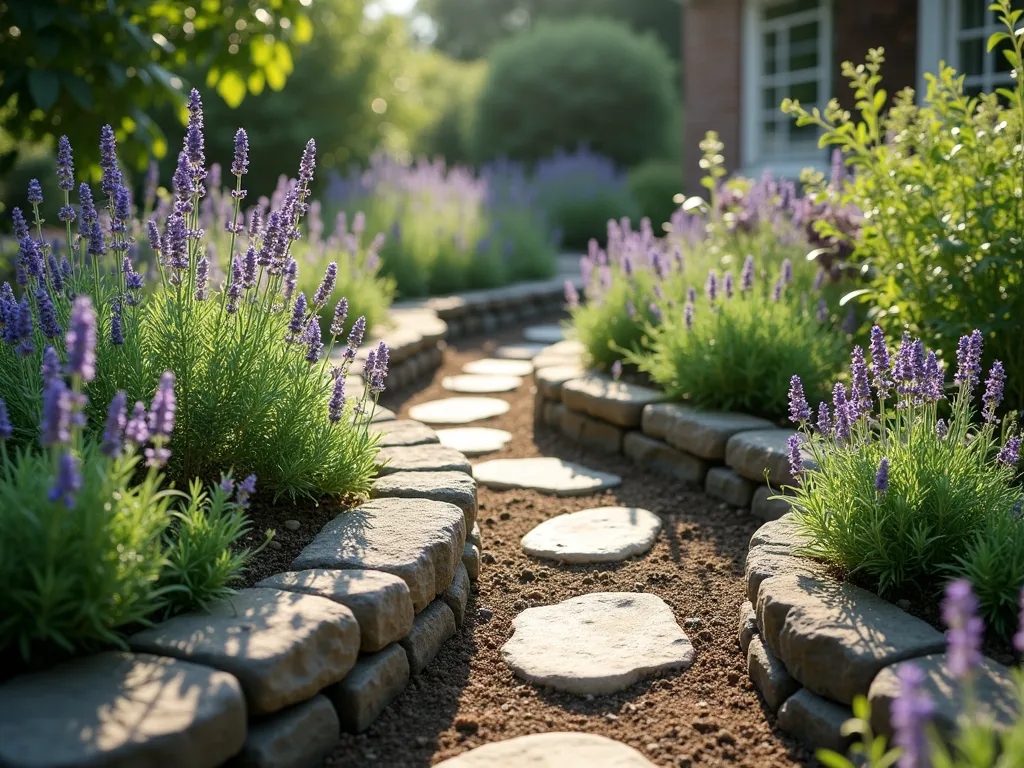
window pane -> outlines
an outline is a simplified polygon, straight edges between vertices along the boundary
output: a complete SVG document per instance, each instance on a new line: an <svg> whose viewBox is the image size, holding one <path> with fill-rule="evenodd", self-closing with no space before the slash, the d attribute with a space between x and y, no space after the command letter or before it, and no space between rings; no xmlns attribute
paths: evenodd
<svg viewBox="0 0 1024 768"><path fill-rule="evenodd" d="M780 151L781 147L780 135L777 129L777 123L774 121L767 121L762 124L762 139L764 151L769 154L774 154Z"/></svg>
<svg viewBox="0 0 1024 768"><path fill-rule="evenodd" d="M961 0L961 14L960 29L969 29L981 27L985 25L986 8L990 4L988 0Z"/></svg>
<svg viewBox="0 0 1024 768"><path fill-rule="evenodd" d="M975 39L961 40L959 48L960 58L960 71L967 74L982 74L984 66L984 42L980 37Z"/></svg>
<svg viewBox="0 0 1024 768"><path fill-rule="evenodd" d="M818 84L815 80L810 82L795 83L790 86L788 90L791 98L799 100L804 106L815 105L818 101Z"/></svg>
<svg viewBox="0 0 1024 768"><path fill-rule="evenodd" d="M789 142L793 148L805 149L809 147L813 147L817 145L818 133L817 127L812 125L804 126L798 126L793 122L789 122L787 126L789 137Z"/></svg>
<svg viewBox="0 0 1024 768"><path fill-rule="evenodd" d="M795 26L789 29L789 71L796 71L818 67L818 48L819 26L817 21Z"/></svg>
<svg viewBox="0 0 1024 768"><path fill-rule="evenodd" d="M764 73L770 75L776 73L777 37L777 32L769 32L764 35Z"/></svg>
<svg viewBox="0 0 1024 768"><path fill-rule="evenodd" d="M765 19L769 20L779 18L799 12L817 9L820 4L820 0L784 0L784 1L769 4L765 6L764 13Z"/></svg>
<svg viewBox="0 0 1024 768"><path fill-rule="evenodd" d="M780 92L773 88L767 88L763 90L763 107L768 110L773 110L778 108L781 103L781 96Z"/></svg>
<svg viewBox="0 0 1024 768"><path fill-rule="evenodd" d="M1014 50L1012 45L1009 40L1004 40L989 54L992 58L992 71L996 73L1008 73L1012 71L1012 67L1003 52L1004 50Z"/></svg>

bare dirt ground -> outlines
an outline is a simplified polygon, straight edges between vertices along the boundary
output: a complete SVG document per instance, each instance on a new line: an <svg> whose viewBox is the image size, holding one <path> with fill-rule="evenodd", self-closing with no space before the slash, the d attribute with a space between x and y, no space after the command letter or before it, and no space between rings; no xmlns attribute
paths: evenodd
<svg viewBox="0 0 1024 768"><path fill-rule="evenodd" d="M500 396L513 406L508 414L474 424L508 430L514 437L503 451L478 459L556 456L622 475L620 488L592 496L559 499L530 491L479 491L479 519L484 547L480 579L473 591L464 625L430 665L363 735L343 736L326 765L347 768L428 766L486 743L534 733L563 730L601 734L630 745L660 766L753 766L773 768L811 764L812 755L774 727L774 719L750 683L737 642L738 609L744 598L742 565L750 535L758 526L757 521L686 486L640 469L623 457L607 457L587 452L546 427L533 428L533 380L527 379L518 391ZM669 604L696 648L696 661L690 669L642 681L615 695L582 697L542 689L518 680L501 660L500 647L511 635L511 621L523 609L597 591L643 591L657 594ZM639 506L660 514L665 524L656 545L645 555L616 564L572 566L529 558L520 551L520 538L540 522L563 513L607 505ZM410 405L452 395L440 388L440 377L459 372L466 361L486 357L497 343L519 341L518 331L493 340L470 339L447 349L444 364L425 388L404 399L390 395L383 403L405 417Z"/></svg>

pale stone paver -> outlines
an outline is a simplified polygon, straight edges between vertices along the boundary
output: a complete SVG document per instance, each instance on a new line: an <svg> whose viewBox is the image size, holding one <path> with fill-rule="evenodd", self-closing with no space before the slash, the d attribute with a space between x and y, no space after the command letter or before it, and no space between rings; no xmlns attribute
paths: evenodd
<svg viewBox="0 0 1024 768"><path fill-rule="evenodd" d="M546 344L553 344L562 341L565 337L566 330L562 325L552 324L546 325L539 325L527 327L524 331L524 337L528 342L532 342Z"/></svg>
<svg viewBox="0 0 1024 768"><path fill-rule="evenodd" d="M653 764L635 749L603 736L581 733L551 732L518 737L503 741L490 743L439 763L435 768L653 768Z"/></svg>
<svg viewBox="0 0 1024 768"><path fill-rule="evenodd" d="M495 355L499 359L530 360L549 349L550 345L537 343L523 343L519 344L507 345L496 348Z"/></svg>
<svg viewBox="0 0 1024 768"><path fill-rule="evenodd" d="M437 434L442 445L458 451L468 457L476 457L501 450L511 440L512 436L508 431L498 429L479 427L440 429Z"/></svg>
<svg viewBox="0 0 1024 768"><path fill-rule="evenodd" d="M474 475L478 484L495 489L530 489L559 496L585 495L618 486L622 479L617 475L587 468L581 465L559 459L546 458L498 459L483 462L474 466Z"/></svg>
<svg viewBox="0 0 1024 768"><path fill-rule="evenodd" d="M463 372L467 374L482 375L494 375L529 376L533 371L535 366L528 360L520 360L485 358L466 363L463 367Z"/></svg>
<svg viewBox="0 0 1024 768"><path fill-rule="evenodd" d="M451 397L419 404L409 409L410 418L430 424L465 424L502 415L511 410L508 402L496 398L480 397Z"/></svg>
<svg viewBox="0 0 1024 768"><path fill-rule="evenodd" d="M441 385L446 390L458 393L475 394L503 393L515 390L522 384L523 380L521 376L499 375L461 374L442 378Z"/></svg>
<svg viewBox="0 0 1024 768"><path fill-rule="evenodd" d="M531 556L573 563L617 562L645 552L651 548L661 528L661 517L645 509L615 506L590 509L558 516L545 521L534 528L522 538L522 551Z"/></svg>

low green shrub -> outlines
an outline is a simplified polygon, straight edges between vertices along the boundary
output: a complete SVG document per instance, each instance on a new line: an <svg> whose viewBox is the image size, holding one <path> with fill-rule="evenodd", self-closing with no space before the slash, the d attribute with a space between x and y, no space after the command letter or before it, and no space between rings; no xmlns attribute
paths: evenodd
<svg viewBox="0 0 1024 768"><path fill-rule="evenodd" d="M495 45L488 59L489 71L478 99L474 133L478 161L506 158L531 163L561 151L587 146L621 166L630 167L648 159L670 156L676 139L672 133L677 101L674 85L674 67L664 50L654 39L637 35L627 27L607 19L585 18L540 24L536 28Z"/></svg>
<svg viewBox="0 0 1024 768"><path fill-rule="evenodd" d="M949 577L969 577L978 594L983 615L997 634L1008 635L1024 578L1024 522L1020 511L1024 498L1016 481L1021 439L1012 420L1000 423L996 413L1003 398L1005 375L1002 363L994 362L981 398L983 422L975 426L975 392L981 370L983 344L980 330L960 339L950 417L942 419L939 409L947 400L944 376L936 355L905 333L897 355L889 354L881 327L872 329L870 373L861 347L854 348L850 390L836 383L831 409L823 403L814 422L798 377L792 377L791 418L800 424L816 464L803 470L798 452L791 457L799 485L794 491L793 511L809 539L807 554L843 568L850 577L885 595L904 592L931 596ZM794 437L793 451L801 447Z"/></svg>
<svg viewBox="0 0 1024 768"><path fill-rule="evenodd" d="M638 203L641 215L650 219L656 231L660 230L662 224L668 223L679 206L673 199L682 193L684 180L680 163L662 160L652 160L644 163L630 170L628 177L629 189Z"/></svg>
<svg viewBox="0 0 1024 768"><path fill-rule="evenodd" d="M887 109L887 92L880 87L884 50L874 49L862 65L843 64L843 72L855 93L857 105L853 116L833 100L822 114L787 99L782 108L795 116L798 125L816 125L824 131L820 142L840 148L853 173L840 188L813 177L808 180L819 200L853 204L874 214L865 221L860 236L851 240L854 259L862 263L870 283L855 296L870 307L869 318L893 334L907 328L951 361L957 338L976 328L984 335L990 359L1001 359L1009 374L1008 404L1014 408L1024 406L1024 335L1020 331L1020 319L1024 313L1024 246L1019 235L1024 206L1018 181L1024 174L1024 155L1019 150L1024 134L1024 85L1017 76L1012 88L1001 89L995 94L972 96L962 77L947 66L928 78L927 93L919 107L912 90L901 91ZM1015 72L1024 71L1023 41L1016 27L1018 16L1008 0L993 5L1007 29L991 36L992 56L1006 59Z"/></svg>

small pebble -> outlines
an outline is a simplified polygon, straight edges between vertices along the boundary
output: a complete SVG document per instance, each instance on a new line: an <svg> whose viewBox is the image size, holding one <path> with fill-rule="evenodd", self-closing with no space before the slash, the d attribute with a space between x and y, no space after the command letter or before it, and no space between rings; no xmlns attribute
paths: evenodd
<svg viewBox="0 0 1024 768"><path fill-rule="evenodd" d="M511 517L510 513L506 512L502 512L499 517L502 521L506 521L510 519Z"/></svg>
<svg viewBox="0 0 1024 768"><path fill-rule="evenodd" d="M493 611L484 607L478 608L478 617L481 621L485 622L490 620L493 616Z"/></svg>
<svg viewBox="0 0 1024 768"><path fill-rule="evenodd" d="M684 622L684 626L688 628L696 627L700 625L701 621L699 617L688 617Z"/></svg>
<svg viewBox="0 0 1024 768"><path fill-rule="evenodd" d="M911 606L910 600L905 599L900 599L896 601L896 605L900 608L904 610L909 610Z"/></svg>
<svg viewBox="0 0 1024 768"><path fill-rule="evenodd" d="M269 548L276 550L282 550L282 544L278 541L272 539L269 543Z"/></svg>
<svg viewBox="0 0 1024 768"><path fill-rule="evenodd" d="M283 522L284 527L291 531L295 531L299 530L300 526L300 521L290 519Z"/></svg>
<svg viewBox="0 0 1024 768"><path fill-rule="evenodd" d="M520 581L524 583L532 582L535 578L535 575L533 571L529 569L524 569L520 574Z"/></svg>

